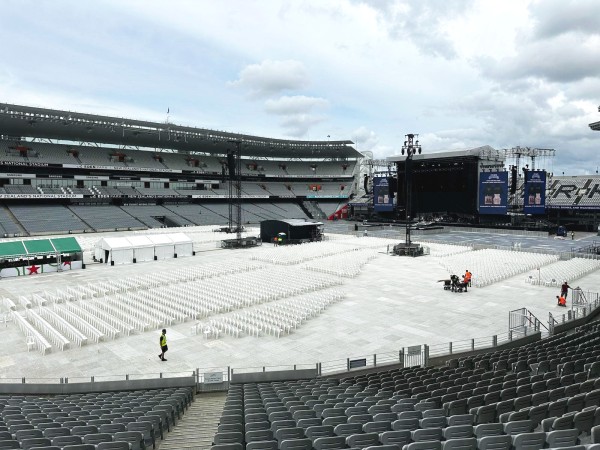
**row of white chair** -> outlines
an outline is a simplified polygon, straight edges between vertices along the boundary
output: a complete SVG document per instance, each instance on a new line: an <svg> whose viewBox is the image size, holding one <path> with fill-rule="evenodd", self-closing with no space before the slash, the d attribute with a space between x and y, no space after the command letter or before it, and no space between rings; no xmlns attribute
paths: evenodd
<svg viewBox="0 0 600 450"><path fill-rule="evenodd" d="M69 349L70 345L70 341L63 335L57 330L40 315L32 309L27 309L27 319L37 328L41 330L41 333L49 338L50 342L61 350Z"/></svg>
<svg viewBox="0 0 600 450"><path fill-rule="evenodd" d="M120 319L122 318L117 317L97 306L96 301L83 301L79 302L79 306L86 311L95 317L103 321L127 336L128 336L136 330L136 327L128 322Z"/></svg>
<svg viewBox="0 0 600 450"><path fill-rule="evenodd" d="M467 268L473 275L472 284L477 287L483 287L525 272L529 270L547 265L557 261L559 256L554 255L535 253L519 252L506 250L488 249L484 249L471 252L454 255L439 259L440 264L451 274L462 275Z"/></svg>
<svg viewBox="0 0 600 450"><path fill-rule="evenodd" d="M64 304L65 310L79 318L90 326L99 331L102 335L112 339L114 339L119 336L120 330L114 326L79 306L79 303L74 302ZM59 305L54 305L56 309ZM60 315L60 307L58 310Z"/></svg>
<svg viewBox="0 0 600 450"><path fill-rule="evenodd" d="M87 341L86 335L90 337L95 343L102 341L105 337L104 333L99 330L90 323L75 313L69 310L65 307L61 305L55 304L53 308L53 312L68 322L73 324L76 329L81 329L85 334L84 336Z"/></svg>
<svg viewBox="0 0 600 450"><path fill-rule="evenodd" d="M80 347L83 345L87 344L87 337L81 332L55 311L50 308L44 307L40 307L37 312L47 323L55 328L57 332L58 332Z"/></svg>
<svg viewBox="0 0 600 450"><path fill-rule="evenodd" d="M560 261L541 268L529 274L525 280L528 284L555 287L560 286L565 281L572 282L600 268L600 260L581 258L573 258L569 260Z"/></svg>
<svg viewBox="0 0 600 450"><path fill-rule="evenodd" d="M324 273L350 278L358 276L365 264L379 256L376 251L368 249L354 251L351 253L346 253L339 255L335 255L324 258L318 261L318 263L312 262L307 263L301 267L312 271Z"/></svg>
<svg viewBox="0 0 600 450"><path fill-rule="evenodd" d="M289 334L307 320L312 317L323 312L329 305L342 299L345 293L331 290L326 293L314 293L281 301L264 304L251 309L244 310L233 313L220 315L205 322L198 322L192 328L193 334L202 334L207 338L217 338L223 334L238 337L243 334L258 337L262 335L270 335L279 337L283 334Z"/></svg>
<svg viewBox="0 0 600 450"><path fill-rule="evenodd" d="M27 342L32 341L32 343L42 355L44 355L50 352L52 348L52 346L44 336L24 317L20 313L16 311L12 311L12 316L14 321L22 332L26 335Z"/></svg>

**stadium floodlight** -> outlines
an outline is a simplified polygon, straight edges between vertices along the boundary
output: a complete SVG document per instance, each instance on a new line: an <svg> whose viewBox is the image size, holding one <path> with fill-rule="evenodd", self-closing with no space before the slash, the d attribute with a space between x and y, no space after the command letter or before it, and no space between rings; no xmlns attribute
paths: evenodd
<svg viewBox="0 0 600 450"><path fill-rule="evenodd" d="M407 134L406 136L407 140L405 140L401 150L403 156L406 151L407 158L411 157L418 153L420 155L422 150L418 138L418 134ZM415 142L414 139L416 136L417 140Z"/></svg>

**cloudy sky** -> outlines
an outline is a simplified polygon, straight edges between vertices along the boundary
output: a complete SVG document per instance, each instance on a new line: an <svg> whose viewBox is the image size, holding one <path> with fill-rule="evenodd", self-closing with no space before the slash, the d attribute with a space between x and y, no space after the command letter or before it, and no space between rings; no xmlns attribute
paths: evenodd
<svg viewBox="0 0 600 450"><path fill-rule="evenodd" d="M147 0L1 0L0 5L0 101L139 119L165 121L168 109L173 123L279 138L322 140L352 139L360 151L370 151L380 158L398 153L406 133L418 133L425 153L490 145L497 149L524 146L556 149L556 159L542 163L556 174L594 173L600 164L600 132L592 132L587 125L600 120L600 17L597 0Z"/></svg>

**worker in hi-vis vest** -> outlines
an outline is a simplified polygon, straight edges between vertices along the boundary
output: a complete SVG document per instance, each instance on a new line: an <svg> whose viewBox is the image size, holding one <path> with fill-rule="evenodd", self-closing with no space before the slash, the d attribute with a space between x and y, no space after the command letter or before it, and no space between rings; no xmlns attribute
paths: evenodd
<svg viewBox="0 0 600 450"><path fill-rule="evenodd" d="M158 355L161 360L163 361L167 361L165 358L165 354L168 350L166 334L166 329L163 329L160 337L159 340L161 350L161 354Z"/></svg>

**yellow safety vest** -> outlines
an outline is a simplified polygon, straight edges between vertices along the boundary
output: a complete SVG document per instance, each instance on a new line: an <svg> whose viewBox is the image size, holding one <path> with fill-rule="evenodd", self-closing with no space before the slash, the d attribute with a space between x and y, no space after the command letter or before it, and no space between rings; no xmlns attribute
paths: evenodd
<svg viewBox="0 0 600 450"><path fill-rule="evenodd" d="M167 345L167 342L166 335L161 335L160 342L161 347L163 347Z"/></svg>

